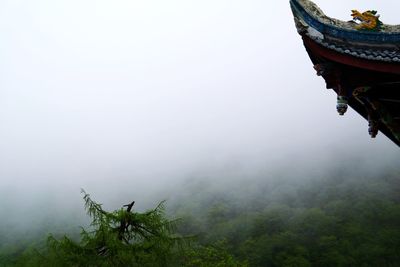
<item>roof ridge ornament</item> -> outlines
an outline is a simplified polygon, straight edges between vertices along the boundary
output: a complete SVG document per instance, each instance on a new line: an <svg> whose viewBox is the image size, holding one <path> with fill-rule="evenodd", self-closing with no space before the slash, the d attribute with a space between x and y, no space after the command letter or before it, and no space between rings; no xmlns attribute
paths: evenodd
<svg viewBox="0 0 400 267"><path fill-rule="evenodd" d="M383 24L380 20L380 15L378 15L376 10L369 10L362 13L356 10L352 10L352 12L351 16L353 17L353 21L360 22L355 25L355 29L362 31L378 31L382 30L383 26Z"/></svg>

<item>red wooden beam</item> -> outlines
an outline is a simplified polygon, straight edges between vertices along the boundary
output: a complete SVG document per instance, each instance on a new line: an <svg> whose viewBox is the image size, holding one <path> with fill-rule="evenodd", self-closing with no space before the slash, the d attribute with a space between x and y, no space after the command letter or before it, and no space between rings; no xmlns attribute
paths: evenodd
<svg viewBox="0 0 400 267"><path fill-rule="evenodd" d="M308 37L304 35L303 36L304 45L314 53L319 56L338 63L364 69L385 73L400 74L400 64L369 60L355 57L337 52L334 50L326 48L320 45Z"/></svg>

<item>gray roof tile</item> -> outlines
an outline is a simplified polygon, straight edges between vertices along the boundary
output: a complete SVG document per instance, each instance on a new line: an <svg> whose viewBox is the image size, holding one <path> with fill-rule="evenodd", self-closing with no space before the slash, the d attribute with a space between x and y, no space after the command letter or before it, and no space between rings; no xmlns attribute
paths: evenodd
<svg viewBox="0 0 400 267"><path fill-rule="evenodd" d="M399 63L400 61L400 49L392 49L376 47L376 48L367 47L363 47L335 41L329 41L324 39L316 38L310 35L307 35L316 42L325 47L329 49L337 51L337 52L351 55L355 57L378 61L390 62Z"/></svg>

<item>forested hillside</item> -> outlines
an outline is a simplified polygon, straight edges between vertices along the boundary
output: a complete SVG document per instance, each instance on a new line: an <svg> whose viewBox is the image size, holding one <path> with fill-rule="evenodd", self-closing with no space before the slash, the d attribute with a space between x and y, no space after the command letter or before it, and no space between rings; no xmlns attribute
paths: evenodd
<svg viewBox="0 0 400 267"><path fill-rule="evenodd" d="M288 178L258 180L258 184L231 182L222 187L214 186L212 182L201 180L195 180L185 185L183 190L167 203L167 215L159 214L171 218L180 218L170 235L187 239L179 246L172 245L167 248L169 258L159 266L325 266L400 266L400 173L395 170L389 170L377 176L370 174L349 176L343 173L304 180ZM2 239L2 249L0 259L0 266L30 266L33 257L40 255L45 259L52 253L61 253L53 244L36 242L32 243L40 254L31 252L37 250L27 249L27 243L21 235L11 248L7 243L13 238ZM149 260L148 266L154 265L155 249L142 250L140 256L143 261ZM92 266L90 260L78 266ZM139 266L133 259L127 265ZM66 232L70 236L77 237L76 233ZM142 261L140 266L147 266ZM127 266L126 262L120 266ZM78 253L77 257L84 256Z"/></svg>
<svg viewBox="0 0 400 267"><path fill-rule="evenodd" d="M241 193L247 188L243 185L235 186L227 185L226 189L217 189L206 193L202 190L196 190L195 184L190 192L175 208L173 213L184 218L180 231L185 234L198 233L200 244L214 244L223 241L228 251L237 259L247 261L250 266L400 266L400 173L396 171L389 171L378 176L368 174L350 177L343 173L333 177L323 177L311 179L306 182L302 180L296 183L293 179L283 179L270 183L255 185L251 192ZM206 189L203 183L198 189Z"/></svg>

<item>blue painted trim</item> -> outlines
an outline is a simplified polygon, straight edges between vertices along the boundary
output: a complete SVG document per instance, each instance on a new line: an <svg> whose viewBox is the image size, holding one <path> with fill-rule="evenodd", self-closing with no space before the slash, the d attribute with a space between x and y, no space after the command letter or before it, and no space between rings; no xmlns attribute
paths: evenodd
<svg viewBox="0 0 400 267"><path fill-rule="evenodd" d="M400 33L371 32L364 31L350 30L323 23L307 12L303 6L296 0L290 0L293 12L303 19L308 25L322 33L339 39L350 41L379 44L380 43L389 43L400 44Z"/></svg>

